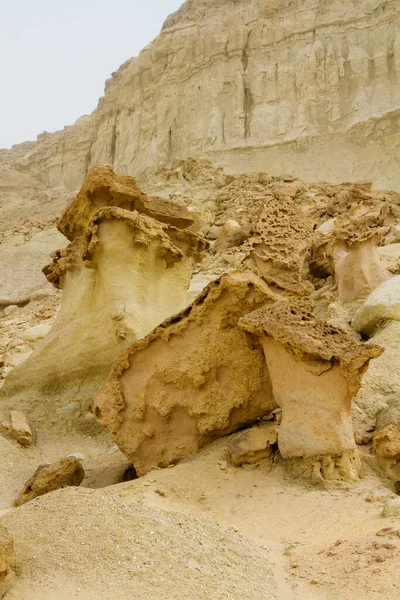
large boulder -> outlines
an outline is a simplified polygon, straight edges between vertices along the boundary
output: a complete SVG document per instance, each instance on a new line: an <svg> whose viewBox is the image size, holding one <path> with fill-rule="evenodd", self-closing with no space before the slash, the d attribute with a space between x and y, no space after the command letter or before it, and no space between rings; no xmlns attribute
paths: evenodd
<svg viewBox="0 0 400 600"><path fill-rule="evenodd" d="M372 361L367 372L363 378L360 389L354 399L352 416L357 439L361 440L364 434L376 426L381 429L393 422L400 419L400 322L389 321L383 323L382 327L377 330L369 342L376 344L385 349L384 353Z"/></svg>
<svg viewBox="0 0 400 600"><path fill-rule="evenodd" d="M142 475L155 467L164 467L196 452L211 440L237 430L242 424L254 421L274 410L276 406L261 346L253 341L249 335L238 327L238 320L250 311L275 301L276 297L262 280L250 272L234 271L211 283L191 305L179 314L166 321L145 338L133 345L113 370L108 382L94 404L94 413L100 423L107 427L122 451L132 462L138 474Z"/></svg>
<svg viewBox="0 0 400 600"><path fill-rule="evenodd" d="M365 302L357 312L354 317L352 324L355 330L366 334L370 336L380 321L389 320L400 321L400 274L384 282L372 292Z"/></svg>

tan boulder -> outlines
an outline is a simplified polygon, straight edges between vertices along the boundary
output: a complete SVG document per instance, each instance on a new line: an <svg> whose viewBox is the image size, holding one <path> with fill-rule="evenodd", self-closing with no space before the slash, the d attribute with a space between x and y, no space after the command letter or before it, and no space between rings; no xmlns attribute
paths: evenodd
<svg viewBox="0 0 400 600"><path fill-rule="evenodd" d="M362 438L368 427L377 425L377 429L384 429L387 425L396 422L400 419L400 321L385 321L369 341L385 349L383 354L371 362L369 368L364 377L359 391L354 399L352 415L354 428L358 438Z"/></svg>
<svg viewBox="0 0 400 600"><path fill-rule="evenodd" d="M374 446L378 457L390 459L400 459L400 421L390 425L378 432L374 439Z"/></svg>
<svg viewBox="0 0 400 600"><path fill-rule="evenodd" d="M84 479L85 473L80 461L75 457L71 456L63 459L51 465L42 465L38 467L35 473L25 484L18 496L15 502L15 506L19 506L49 492L62 488L70 486L79 486Z"/></svg>
<svg viewBox="0 0 400 600"><path fill-rule="evenodd" d="M145 338L133 345L112 372L108 382L94 404L94 413L99 422L108 427L114 439L122 451L132 462L138 474L142 475L155 467L164 467L198 451L201 447L217 437L233 432L243 424L254 421L274 410L276 404L271 392L270 380L261 348L249 335L237 326L239 318L254 309L275 301L276 297L264 282L250 272L234 271L211 283L193 303L179 314L166 321Z"/></svg>
<svg viewBox="0 0 400 600"><path fill-rule="evenodd" d="M400 243L393 243L388 245L379 247L378 249L378 253L380 260L386 270L393 274L400 274Z"/></svg>
<svg viewBox="0 0 400 600"><path fill-rule="evenodd" d="M273 305L262 308L241 319L240 327L258 337L263 347L272 383L274 398L282 410L282 419L278 439L279 450L284 458L301 458L328 456L339 457L348 452L354 453L355 445L350 412L352 399L360 385L362 376L367 368L370 359L380 355L382 351L379 347L366 345L356 342L342 331L317 320L311 313L312 305L305 301L290 302L282 301Z"/></svg>
<svg viewBox="0 0 400 600"><path fill-rule="evenodd" d="M381 321L400 321L400 274L384 282L371 293L365 302L359 309L353 318L352 325L357 331L370 335Z"/></svg>
<svg viewBox="0 0 400 600"><path fill-rule="evenodd" d="M15 575L13 568L15 559L14 556L14 543L6 528L0 525L0 600L10 588L13 582Z"/></svg>
<svg viewBox="0 0 400 600"><path fill-rule="evenodd" d="M231 436L228 443L228 451L233 464L239 466L246 463L254 463L264 458L271 457L273 450L273 446L277 444L278 438L278 426L276 422L263 422Z"/></svg>
<svg viewBox="0 0 400 600"><path fill-rule="evenodd" d="M375 436L373 442L373 446L376 453L376 458L377 464L387 478L393 482L396 492L400 494L400 421L397 421L380 430Z"/></svg>

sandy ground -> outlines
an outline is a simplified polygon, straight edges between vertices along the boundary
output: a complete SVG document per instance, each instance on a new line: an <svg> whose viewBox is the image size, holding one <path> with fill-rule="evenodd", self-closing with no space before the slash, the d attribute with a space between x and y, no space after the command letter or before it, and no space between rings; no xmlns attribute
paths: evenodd
<svg viewBox="0 0 400 600"><path fill-rule="evenodd" d="M0 437L1 451L8 463L1 462L0 510L4 511L2 521L14 537L17 551L17 583L6 596L6 600L117 600L124 598L159 600L192 597L197 599L208 598L303 600L398 599L400 587L400 518L382 518L383 502L394 495L368 467L366 461L360 482L339 487L317 487L294 477L279 460L265 459L255 466L234 467L228 461L226 439L219 440L195 456L171 468L154 471L139 480L110 485L120 480L127 463L105 435L90 437L73 433L59 439L41 434L39 447L24 450ZM53 492L22 507L9 510L15 493L40 462L55 460L72 452L83 453L87 476L82 485L101 489L69 489ZM206 555L198 540L208 544ZM186 532L182 538L182 522Z"/></svg>
<svg viewBox="0 0 400 600"><path fill-rule="evenodd" d="M239 468L230 466L226 459L226 442L222 440L214 444L197 456L170 469L155 471L144 478L109 489L106 493L117 494L126 501L138 501L148 506L186 513L236 529L242 534L267 547L282 600L301 600L308 598L353 600L359 598L371 600L399 598L400 586L400 573L398 567L400 556L400 539L396 532L400 530L400 518L382 518L381 513L384 500L394 496L366 466L360 483L322 489L294 479L281 464L274 464L267 458L254 468ZM392 528L385 533L383 528Z"/></svg>

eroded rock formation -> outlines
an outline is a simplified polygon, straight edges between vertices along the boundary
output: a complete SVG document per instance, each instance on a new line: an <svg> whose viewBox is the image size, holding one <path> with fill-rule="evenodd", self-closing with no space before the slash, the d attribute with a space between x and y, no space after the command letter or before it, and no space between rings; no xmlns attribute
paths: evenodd
<svg viewBox="0 0 400 600"><path fill-rule="evenodd" d="M379 211L379 206L371 208L366 204L353 204L348 212L339 216L336 220L333 234L330 244L330 252L334 265L335 280L338 287L338 295L339 301L345 304L365 299L382 283L392 277L391 273L386 269L380 258L378 251L378 245L387 229L384 225L393 223L394 219L389 206L383 206Z"/></svg>
<svg viewBox="0 0 400 600"><path fill-rule="evenodd" d="M354 454L355 444L351 420L351 401L360 386L362 375L366 371L370 359L379 356L383 351L378 347L356 343L342 332L315 319L311 312L312 306L307 302L281 302L271 306L264 307L242 318L239 324L243 329L257 336L263 347L271 379L274 397L278 405L282 407L282 421L278 436L278 444L281 455L285 458L317 458L326 456L337 457Z"/></svg>
<svg viewBox="0 0 400 600"><path fill-rule="evenodd" d="M106 378L111 367L128 345L144 336L167 317L184 307L194 264L200 257L207 244L192 232L180 229L168 223L186 227L194 221L187 210L169 201L153 200L141 193L134 179L129 177L118 178L108 167L97 166L91 172L87 181L73 203L60 218L59 227L72 241L66 248L53 254L53 262L44 269L48 280L63 291L61 308L49 333L24 364L14 369L7 379L3 394L8 395L35 390L71 398L71 387L83 402L89 400Z"/></svg>
<svg viewBox="0 0 400 600"><path fill-rule="evenodd" d="M267 283L299 295L306 293L306 288L302 282L302 274L306 253L312 246L314 222L312 218L301 213L292 198L297 194L298 187L289 185L280 189L278 198L270 197L265 199L265 203L258 220L255 230L257 235L252 256L259 270L260 274Z"/></svg>
<svg viewBox="0 0 400 600"><path fill-rule="evenodd" d="M254 421L276 408L269 377L260 345L253 342L250 336L238 327L238 321L245 314L277 299L264 282L250 272L232 272L210 284L187 309L163 323L144 339L134 344L113 371L108 382L93 406L94 413L100 422L108 427L119 447L133 463L138 474L143 474L157 466L164 467L198 451L202 446L219 436L232 432L244 423Z"/></svg>

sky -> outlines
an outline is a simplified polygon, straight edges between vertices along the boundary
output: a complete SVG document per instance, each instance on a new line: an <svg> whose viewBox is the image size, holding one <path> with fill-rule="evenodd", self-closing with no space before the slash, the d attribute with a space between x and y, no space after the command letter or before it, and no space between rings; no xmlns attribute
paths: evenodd
<svg viewBox="0 0 400 600"><path fill-rule="evenodd" d="M124 62L134 56L158 34L166 17L180 7L184 0L0 0L0 148L8 148L17 143L36 139L37 135L44 131L52 132L72 124L81 116L94 111L99 97L103 95L105 81Z"/></svg>

